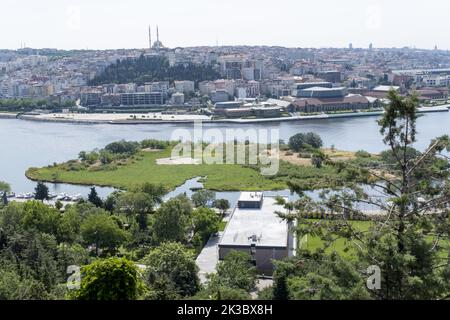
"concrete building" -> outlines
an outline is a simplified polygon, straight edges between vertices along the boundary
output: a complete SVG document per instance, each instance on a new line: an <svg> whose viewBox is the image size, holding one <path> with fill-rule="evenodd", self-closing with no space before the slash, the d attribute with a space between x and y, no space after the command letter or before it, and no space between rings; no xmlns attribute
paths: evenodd
<svg viewBox="0 0 450 320"><path fill-rule="evenodd" d="M164 104L164 100L163 93L161 92L154 92L146 93L148 92L145 92L141 93L127 93L121 94L121 105L127 106L146 105L160 105Z"/></svg>
<svg viewBox="0 0 450 320"><path fill-rule="evenodd" d="M341 81L341 72L339 71L334 70L332 71L326 71L318 73L318 75L317 75L319 78L324 80L328 82L335 83L340 83Z"/></svg>
<svg viewBox="0 0 450 320"><path fill-rule="evenodd" d="M225 90L217 90L210 92L209 97L210 95L210 98L213 103L229 101L229 95L227 91Z"/></svg>
<svg viewBox="0 0 450 320"><path fill-rule="evenodd" d="M304 89L297 91L297 97L308 98L332 98L343 97L345 96L347 92L345 87L330 88L318 87L313 87Z"/></svg>
<svg viewBox="0 0 450 320"><path fill-rule="evenodd" d="M223 260L230 251L241 251L249 254L259 274L269 276L273 274L273 260L282 260L295 254L295 243L293 234L291 231L291 224L279 218L275 212L285 212L284 207L276 203L276 199L271 197L264 197L263 193L247 192L243 192L218 245L219 251L219 259Z"/></svg>
<svg viewBox="0 0 450 320"><path fill-rule="evenodd" d="M178 92L186 94L189 94L195 92L195 82L193 81L174 81L175 90Z"/></svg>
<svg viewBox="0 0 450 320"><path fill-rule="evenodd" d="M353 111L360 110L369 109L372 105L368 98L360 95L349 95L344 97L324 98L320 99L316 98L302 98L295 100L289 108L290 112L311 113L327 112L346 111Z"/></svg>
<svg viewBox="0 0 450 320"><path fill-rule="evenodd" d="M178 105L184 104L185 99L185 95L183 93L177 92L172 95L172 100L173 104Z"/></svg>

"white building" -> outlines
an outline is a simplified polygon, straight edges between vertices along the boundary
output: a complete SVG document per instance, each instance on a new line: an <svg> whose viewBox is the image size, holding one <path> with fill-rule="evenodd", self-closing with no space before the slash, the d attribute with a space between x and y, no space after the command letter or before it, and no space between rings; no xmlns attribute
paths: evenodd
<svg viewBox="0 0 450 320"><path fill-rule="evenodd" d="M185 95L183 93L177 92L172 95L172 100L173 104L177 105L181 105L184 104L185 99Z"/></svg>
<svg viewBox="0 0 450 320"><path fill-rule="evenodd" d="M268 275L272 275L273 271L273 260L279 260L293 256L295 253L295 242L294 235L291 231L291 224L279 217L275 212L286 212L286 210L282 205L278 205L276 199L272 197L264 197L263 193L251 192L243 192L234 211L219 243L219 259L223 260L230 251L241 251L249 253L255 266L260 274Z"/></svg>
<svg viewBox="0 0 450 320"><path fill-rule="evenodd" d="M195 82L193 81L175 81L174 83L176 92L180 92L185 94L189 94L195 92Z"/></svg>

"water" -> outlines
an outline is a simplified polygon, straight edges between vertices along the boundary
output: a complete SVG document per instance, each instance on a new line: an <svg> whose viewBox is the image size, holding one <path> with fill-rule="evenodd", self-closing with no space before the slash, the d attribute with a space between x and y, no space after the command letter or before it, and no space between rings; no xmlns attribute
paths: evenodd
<svg viewBox="0 0 450 320"><path fill-rule="evenodd" d="M90 150L103 147L108 143L122 139L137 141L150 138L165 140L173 138L172 134L175 129L185 129L192 134L194 125L186 124L155 124L133 125L81 124L39 122L12 119L0 119L0 180L9 182L16 193L32 192L35 186L35 182L29 181L24 174L29 167L39 167L76 158L80 150ZM279 129L280 138L286 140L291 136L299 132L307 132L312 131L320 134L326 147L333 145L338 149L356 151L362 149L375 153L386 149L382 141L376 121L378 117L362 117L358 118L329 119L294 122L269 123L261 124L203 124L204 129L214 128L220 130L224 135L226 129ZM434 137L450 133L450 113L431 113L422 116L418 121L418 142L415 147L423 150ZM51 192L88 195L89 187L60 184L48 184ZM97 188L100 195L104 197L111 192L112 188ZM193 186L189 183L177 191L184 192ZM231 199L237 198L237 193L227 195ZM286 195L287 191L283 191L282 195ZM219 198L222 193L217 193Z"/></svg>

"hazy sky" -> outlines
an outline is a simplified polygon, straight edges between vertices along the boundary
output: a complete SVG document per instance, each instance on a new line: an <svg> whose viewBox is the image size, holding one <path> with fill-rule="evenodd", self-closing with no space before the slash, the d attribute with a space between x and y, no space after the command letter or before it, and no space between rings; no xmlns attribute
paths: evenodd
<svg viewBox="0 0 450 320"><path fill-rule="evenodd" d="M450 1L443 0L308 0L132 0L0 0L0 48L19 48L24 41L28 47L40 48L44 47L70 49L142 48L148 46L147 26L151 24L156 39L156 24L159 25L161 39L166 46L225 45L239 44L256 45L277 45L291 47L347 47L350 42L356 47L367 47L371 41L375 47L394 47L413 46L432 49L436 45L443 49L450 49L450 39L448 35L450 28Z"/></svg>

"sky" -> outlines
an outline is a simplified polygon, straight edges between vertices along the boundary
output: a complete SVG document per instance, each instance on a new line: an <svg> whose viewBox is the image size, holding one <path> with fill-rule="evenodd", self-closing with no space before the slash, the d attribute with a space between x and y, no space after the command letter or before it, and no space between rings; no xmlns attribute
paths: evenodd
<svg viewBox="0 0 450 320"><path fill-rule="evenodd" d="M27 47L70 49L111 49L148 47L148 26L152 25L153 39L156 40L156 25L159 25L160 39L165 46L172 47L228 45L276 45L288 47L348 47L350 42L355 47L367 47L371 43L376 47L413 47L431 49L436 45L441 49L450 49L450 39L447 34L450 29L450 1L440 0L288 0L119 0L0 0L0 49L18 49L24 42Z"/></svg>

